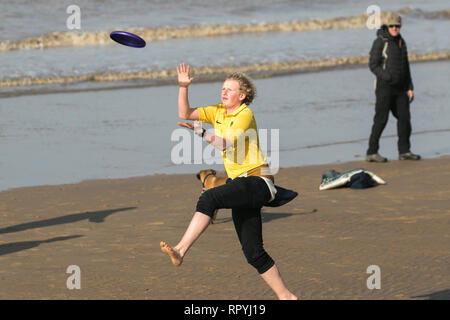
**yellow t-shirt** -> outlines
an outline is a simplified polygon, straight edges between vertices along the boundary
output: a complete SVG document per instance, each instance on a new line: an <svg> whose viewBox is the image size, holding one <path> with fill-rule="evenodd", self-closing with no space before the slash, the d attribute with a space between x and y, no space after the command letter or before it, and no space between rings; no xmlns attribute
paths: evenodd
<svg viewBox="0 0 450 320"><path fill-rule="evenodd" d="M228 177L233 179L250 170L263 165L268 164L264 155L260 150L257 126L252 112L244 103L232 113L227 114L226 109L221 102L219 104L198 108L199 117L199 121L212 124L215 130L215 135L234 142L234 145L222 152L223 160Z"/></svg>

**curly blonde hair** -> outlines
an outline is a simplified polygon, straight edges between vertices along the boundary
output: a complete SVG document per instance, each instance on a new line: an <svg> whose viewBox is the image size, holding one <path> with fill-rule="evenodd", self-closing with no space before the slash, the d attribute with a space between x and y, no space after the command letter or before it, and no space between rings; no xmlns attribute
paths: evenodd
<svg viewBox="0 0 450 320"><path fill-rule="evenodd" d="M235 80L239 82L240 87L240 91L246 95L246 96L243 101L246 105L247 105L251 104L254 99L256 95L256 88L254 84L252 79L244 73L236 72L227 76L226 80Z"/></svg>

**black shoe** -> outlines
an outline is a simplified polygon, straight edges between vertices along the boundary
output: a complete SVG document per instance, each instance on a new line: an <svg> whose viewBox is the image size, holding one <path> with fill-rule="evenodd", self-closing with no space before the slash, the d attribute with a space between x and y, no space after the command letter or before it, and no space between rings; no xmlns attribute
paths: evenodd
<svg viewBox="0 0 450 320"><path fill-rule="evenodd" d="M421 156L413 153L412 152L409 152L405 153L399 154L399 160L420 160L421 158Z"/></svg>
<svg viewBox="0 0 450 320"><path fill-rule="evenodd" d="M387 162L387 158L383 157L377 153L374 154L366 155L366 161L371 162L375 162L380 163Z"/></svg>

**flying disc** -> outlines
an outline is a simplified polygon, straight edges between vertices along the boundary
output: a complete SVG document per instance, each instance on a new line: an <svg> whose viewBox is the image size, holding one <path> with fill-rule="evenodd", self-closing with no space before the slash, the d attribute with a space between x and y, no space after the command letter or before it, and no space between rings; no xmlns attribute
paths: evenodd
<svg viewBox="0 0 450 320"><path fill-rule="evenodd" d="M123 45L138 48L142 48L146 46L146 42L142 38L135 34L129 32L123 31L114 31L110 33L110 38L115 41Z"/></svg>

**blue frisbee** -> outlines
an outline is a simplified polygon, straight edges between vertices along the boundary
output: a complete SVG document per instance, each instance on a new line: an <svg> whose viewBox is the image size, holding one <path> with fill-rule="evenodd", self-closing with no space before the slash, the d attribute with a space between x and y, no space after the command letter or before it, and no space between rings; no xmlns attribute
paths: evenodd
<svg viewBox="0 0 450 320"><path fill-rule="evenodd" d="M129 32L123 31L114 31L110 33L110 38L118 43L126 46L138 48L142 48L146 46L146 42L142 38L135 34Z"/></svg>

